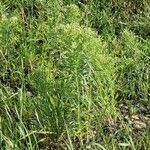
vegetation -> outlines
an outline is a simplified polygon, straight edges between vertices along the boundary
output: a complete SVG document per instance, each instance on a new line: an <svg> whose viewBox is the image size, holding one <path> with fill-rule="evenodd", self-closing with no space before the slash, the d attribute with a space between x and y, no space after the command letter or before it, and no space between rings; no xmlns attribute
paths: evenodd
<svg viewBox="0 0 150 150"><path fill-rule="evenodd" d="M149 0L63 0L1 0L0 5L0 149L5 150L51 150L55 149L62 150L121 150L149 150L150 146L150 4Z"/></svg>

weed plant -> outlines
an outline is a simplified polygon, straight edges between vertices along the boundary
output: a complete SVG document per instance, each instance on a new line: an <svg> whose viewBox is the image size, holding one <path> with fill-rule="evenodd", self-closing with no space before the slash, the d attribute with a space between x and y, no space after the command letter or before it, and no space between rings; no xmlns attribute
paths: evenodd
<svg viewBox="0 0 150 150"><path fill-rule="evenodd" d="M0 5L0 149L5 150L20 150L63 149L74 150L78 149L105 150L124 150L128 149L137 150L148 150L150 147L150 130L149 126L150 120L150 41L149 20L150 4L148 0L135 1L127 0L116 0L112 1L106 0L24 0L1 0Z"/></svg>

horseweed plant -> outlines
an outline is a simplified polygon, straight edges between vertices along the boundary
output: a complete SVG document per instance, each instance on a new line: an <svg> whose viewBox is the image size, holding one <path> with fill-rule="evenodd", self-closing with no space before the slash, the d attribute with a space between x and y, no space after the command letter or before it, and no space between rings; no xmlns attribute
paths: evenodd
<svg viewBox="0 0 150 150"><path fill-rule="evenodd" d="M117 150L119 149L148 150L150 146L150 134L148 125L149 121L150 73L150 59L149 21L149 2L145 0L139 2L133 2L130 0L121 1L75 0L20 0L2 0L0 3L0 108L0 148L5 150L14 149L20 150L25 149L34 150L43 149L90 149L94 150L101 149L105 150L110 149Z"/></svg>

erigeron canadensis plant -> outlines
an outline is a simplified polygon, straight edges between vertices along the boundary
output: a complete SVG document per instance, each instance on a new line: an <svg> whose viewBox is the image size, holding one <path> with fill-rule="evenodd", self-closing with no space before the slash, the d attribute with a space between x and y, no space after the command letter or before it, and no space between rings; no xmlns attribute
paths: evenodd
<svg viewBox="0 0 150 150"><path fill-rule="evenodd" d="M64 17L65 22L68 23L76 23L81 21L82 14L78 6L74 4L70 4L72 5L66 5L68 6L64 7L63 11Z"/></svg>
<svg viewBox="0 0 150 150"><path fill-rule="evenodd" d="M137 36L133 33L129 31L125 30L122 34L122 41L121 45L122 45L120 53L121 58L118 58L119 65L117 65L118 67L118 78L117 82L119 83L118 86L119 93L121 94L120 96L126 98L124 99L139 100L144 100L143 102L148 100L148 95L149 85L148 87L149 81L149 69L146 67L149 65L148 58L149 60L148 48L146 48L147 42L141 42Z"/></svg>
<svg viewBox="0 0 150 150"><path fill-rule="evenodd" d="M71 150L76 149L130 149L145 150L149 149L150 134L148 125L149 121L149 96L150 88L149 84L150 78L150 51L149 28L149 0L134 1L128 0L83 0L1 0L0 3L0 149L57 149L67 149ZM132 119L136 117L136 122Z"/></svg>
<svg viewBox="0 0 150 150"><path fill-rule="evenodd" d="M53 106L53 113L57 112L60 117L64 118L66 123L69 128L70 134L81 135L85 131L98 119L100 124L107 119L116 115L114 91L114 65L111 57L106 57L104 53L105 49L105 43L103 43L98 35L92 29L82 26L77 23L70 23L72 24L60 25L55 28L55 35L57 35L54 47L50 46L54 51L50 53L49 59L53 60L53 68L51 68L53 73L53 77L48 83L47 80L48 76L44 72L44 68L50 69L45 66L38 71L38 75L35 71L35 76L38 76L32 78L34 85L38 92L42 96L41 102L44 104L45 99L50 110ZM65 118L60 111L59 107L65 110ZM98 123L95 127L98 131L99 128ZM95 110L99 110L99 113L95 114ZM44 106L39 104L39 109ZM46 116L41 118L46 120ZM61 124L63 123L58 121L58 127L60 122ZM40 81L41 81L45 84L43 85ZM59 127L57 129L60 133ZM38 79L39 76L42 79Z"/></svg>

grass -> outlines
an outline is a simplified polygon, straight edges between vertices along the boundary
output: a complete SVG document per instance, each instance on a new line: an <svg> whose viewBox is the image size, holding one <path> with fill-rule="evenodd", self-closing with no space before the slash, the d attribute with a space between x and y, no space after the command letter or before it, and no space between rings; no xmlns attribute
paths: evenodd
<svg viewBox="0 0 150 150"><path fill-rule="evenodd" d="M149 30L150 22L150 4L148 0L136 1L127 0L123 1L100 0L52 0L20 0L2 0L0 3L0 108L0 149L5 150L20 150L24 149L31 150L45 149L72 150L76 149L83 150L89 149L96 150L149 150L150 146L150 66L150 34Z"/></svg>

